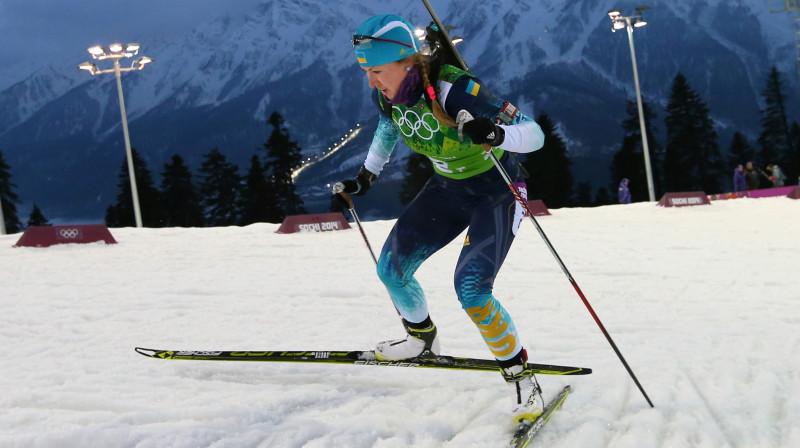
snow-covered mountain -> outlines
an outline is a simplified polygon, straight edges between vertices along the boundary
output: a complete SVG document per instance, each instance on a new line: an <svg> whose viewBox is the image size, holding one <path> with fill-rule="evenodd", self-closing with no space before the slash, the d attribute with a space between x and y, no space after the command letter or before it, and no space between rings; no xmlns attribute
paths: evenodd
<svg viewBox="0 0 800 448"><path fill-rule="evenodd" d="M132 145L145 157L152 172L159 173L172 154L179 154L196 169L204 154L217 147L242 168L268 137L266 119L274 110L283 115L291 133L312 161L360 123L364 131L335 154L297 178L310 210L326 205L322 186L354 171L363 158L375 120L365 79L353 59L349 37L360 22L373 14L395 12L422 26L431 21L421 2L295 1L262 1L247 15L224 15L163 39L142 40L142 53L156 60L143 71L122 74ZM633 100L633 80L626 33L612 33L606 11L617 8L629 16L639 4L607 0L487 2L464 0L457 2L433 2L443 22L459 27L452 33L466 38L460 49L473 71L497 91L533 116L545 112L555 120L570 146L576 180L605 185L608 181L607 163L623 136L621 126L627 100ZM25 216L35 201L50 220L99 221L117 194L116 185L124 151L115 81L111 74L91 77L75 68L81 60L53 60L19 70L0 72L0 148L9 162ZM743 131L754 139L759 130L760 95L771 67L776 64L784 76L792 110L798 89L790 14L770 14L768 2L760 0L705 0L690 2L652 1L645 15L649 25L634 32L643 97L658 110L665 104L674 75L683 73L708 104L725 148L733 131ZM405 148L400 149L393 163L401 166ZM663 112L655 126L663 131ZM373 215L391 213L384 208Z"/></svg>

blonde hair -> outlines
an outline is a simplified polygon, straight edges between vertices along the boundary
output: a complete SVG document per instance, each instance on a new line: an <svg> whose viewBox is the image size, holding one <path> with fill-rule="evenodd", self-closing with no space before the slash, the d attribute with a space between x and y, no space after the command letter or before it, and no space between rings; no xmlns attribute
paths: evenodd
<svg viewBox="0 0 800 448"><path fill-rule="evenodd" d="M434 116L439 122L449 127L454 128L458 126L454 119L448 115L439 102L437 98L430 98L428 92L431 88L436 89L432 85L429 78L430 62L431 61L430 57L421 53L416 53L409 57L415 65L419 68L421 76L425 89L424 94L428 96L431 101L431 105Z"/></svg>

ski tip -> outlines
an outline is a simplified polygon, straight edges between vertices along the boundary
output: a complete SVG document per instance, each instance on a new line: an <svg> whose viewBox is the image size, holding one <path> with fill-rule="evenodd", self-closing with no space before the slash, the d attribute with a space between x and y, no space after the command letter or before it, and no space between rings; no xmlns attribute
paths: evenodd
<svg viewBox="0 0 800 448"><path fill-rule="evenodd" d="M149 357L155 357L155 356L158 351L158 350L149 349L140 347L135 347L135 351L140 354Z"/></svg>

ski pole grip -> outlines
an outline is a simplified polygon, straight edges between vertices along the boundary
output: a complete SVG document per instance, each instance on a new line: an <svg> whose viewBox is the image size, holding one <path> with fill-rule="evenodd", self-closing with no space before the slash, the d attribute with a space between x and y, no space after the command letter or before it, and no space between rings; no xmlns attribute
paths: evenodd
<svg viewBox="0 0 800 448"><path fill-rule="evenodd" d="M475 118L466 110L462 109L457 115L456 121L458 124L458 136L460 141L463 141L463 127L464 123L471 121ZM491 152L491 147L488 143L483 143L482 146L485 152Z"/></svg>
<svg viewBox="0 0 800 448"><path fill-rule="evenodd" d="M344 192L339 192L341 193L338 193L344 200L347 204L347 206L348 210L352 210L354 209L354 205L352 200L349 194Z"/></svg>
<svg viewBox="0 0 800 448"><path fill-rule="evenodd" d="M332 186L332 190L333 194L340 196L341 200L339 202L346 206L351 211L355 208L351 198L349 194L344 191L345 187L342 182L338 182Z"/></svg>

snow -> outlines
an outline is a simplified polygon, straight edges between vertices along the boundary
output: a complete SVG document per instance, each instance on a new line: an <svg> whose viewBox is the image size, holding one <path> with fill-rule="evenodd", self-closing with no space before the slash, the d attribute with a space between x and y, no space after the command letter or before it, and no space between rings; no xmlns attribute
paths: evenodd
<svg viewBox="0 0 800 448"><path fill-rule="evenodd" d="M324 233L276 234L277 225L259 224L242 228L164 229L111 229L119 244L58 245L47 248L12 248L20 234L0 236L1 345L0 446L5 447L477 447L498 446L509 440L511 429L506 388L499 374L381 367L151 360L137 354L132 348L211 350L329 350L370 349L376 341L400 336L401 324L374 272L373 263L357 229ZM539 447L800 447L800 363L799 312L800 201L784 198L717 200L709 206L664 208L648 203L550 211L552 215L537 219L656 406L649 407L531 224L524 224L497 282L494 293L513 315L533 361L591 367L594 374L574 377L539 376L547 399L569 383L575 390L537 438ZM450 279L460 244L459 238L428 261L419 271L446 354L479 357L490 356L478 333L455 299ZM389 221L362 223L376 251L393 224Z"/></svg>

